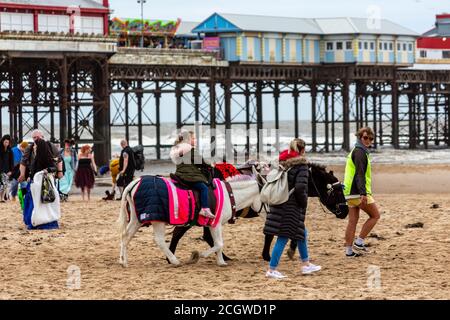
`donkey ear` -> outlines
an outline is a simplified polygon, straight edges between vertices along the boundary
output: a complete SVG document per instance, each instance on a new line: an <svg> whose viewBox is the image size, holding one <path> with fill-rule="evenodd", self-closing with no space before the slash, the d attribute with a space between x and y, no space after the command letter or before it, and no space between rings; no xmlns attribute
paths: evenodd
<svg viewBox="0 0 450 320"><path fill-rule="evenodd" d="M329 173L334 176L334 171L331 170Z"/></svg>

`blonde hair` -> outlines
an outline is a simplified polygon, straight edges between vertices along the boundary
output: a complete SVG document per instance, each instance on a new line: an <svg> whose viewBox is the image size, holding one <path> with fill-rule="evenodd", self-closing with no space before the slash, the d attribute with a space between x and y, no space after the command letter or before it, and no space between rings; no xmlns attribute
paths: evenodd
<svg viewBox="0 0 450 320"><path fill-rule="evenodd" d="M369 127L363 127L359 129L355 135L358 139L362 139L362 138L365 132L369 136L374 137L374 131Z"/></svg>
<svg viewBox="0 0 450 320"><path fill-rule="evenodd" d="M26 141L22 141L24 142L21 142L19 146L24 150L29 146L29 143Z"/></svg>
<svg viewBox="0 0 450 320"><path fill-rule="evenodd" d="M293 151L299 153L303 150L305 149L306 145L305 141L301 139L297 138L296 138L292 140L289 146L289 151Z"/></svg>
<svg viewBox="0 0 450 320"><path fill-rule="evenodd" d="M177 139L175 141L174 145L177 145L181 143L189 143L190 145L190 141L195 134L193 131L181 131L178 135Z"/></svg>

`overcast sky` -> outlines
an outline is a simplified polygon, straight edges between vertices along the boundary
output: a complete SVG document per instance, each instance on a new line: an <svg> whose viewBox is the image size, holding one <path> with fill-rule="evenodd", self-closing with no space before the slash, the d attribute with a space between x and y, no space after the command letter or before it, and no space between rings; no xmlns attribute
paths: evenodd
<svg viewBox="0 0 450 320"><path fill-rule="evenodd" d="M450 12L449 1L435 0L318 0L198 0L146 0L144 11L145 18L154 19L173 19L180 18L186 21L202 21L214 12L229 13L252 14L311 18L316 17L340 17L344 16L355 17L366 17L375 10L380 12L381 17L394 21L419 33L427 31L433 27L436 13ZM140 6L136 0L110 0L110 4L113 11L113 16L126 17L140 17Z"/></svg>

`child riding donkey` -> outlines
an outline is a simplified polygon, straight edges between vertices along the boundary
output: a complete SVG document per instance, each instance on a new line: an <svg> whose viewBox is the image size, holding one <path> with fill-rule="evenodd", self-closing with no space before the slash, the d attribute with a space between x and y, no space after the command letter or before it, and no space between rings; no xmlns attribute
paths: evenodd
<svg viewBox="0 0 450 320"><path fill-rule="evenodd" d="M200 197L201 209L199 214L210 219L214 219L215 215L211 211L209 207L208 186L209 182L207 177L204 172L204 168L208 166L199 153L195 150L196 140L194 132L190 131L185 131L180 133L175 143L174 147L172 147L170 154L171 159L176 165L176 169L175 176L184 183L196 190L200 191Z"/></svg>

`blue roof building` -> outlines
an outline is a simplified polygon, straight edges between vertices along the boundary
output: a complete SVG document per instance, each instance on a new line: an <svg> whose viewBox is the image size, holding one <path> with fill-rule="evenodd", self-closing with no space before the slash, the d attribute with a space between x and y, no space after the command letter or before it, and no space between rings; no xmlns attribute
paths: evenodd
<svg viewBox="0 0 450 320"><path fill-rule="evenodd" d="M206 36L219 36L225 60L239 63L300 64L309 65L334 63L375 64L398 65L413 65L415 60L416 40L419 34L388 20L382 19L378 21L360 18L327 18L313 19L215 13L193 28L192 33L202 33Z"/></svg>

